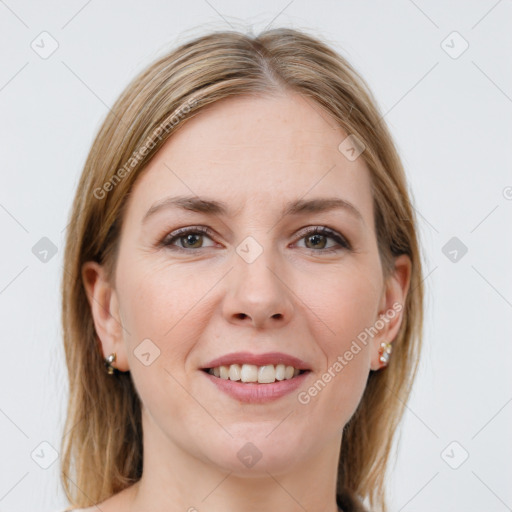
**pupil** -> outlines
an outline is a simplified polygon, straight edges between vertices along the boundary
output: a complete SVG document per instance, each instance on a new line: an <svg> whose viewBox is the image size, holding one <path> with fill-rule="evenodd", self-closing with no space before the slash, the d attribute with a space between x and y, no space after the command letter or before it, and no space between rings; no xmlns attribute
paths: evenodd
<svg viewBox="0 0 512 512"><path fill-rule="evenodd" d="M312 240L317 240L312 244L316 247L318 246L317 242L320 242L321 245L322 241L322 240L319 239L323 238L323 235L319 235L315 234L316 235L311 235L309 238L310 242Z"/></svg>
<svg viewBox="0 0 512 512"><path fill-rule="evenodd" d="M195 237L198 241L199 239L198 235L190 234L185 237L186 239L186 243L193 246L194 245L195 245L193 241ZM196 242L197 244L197 241Z"/></svg>

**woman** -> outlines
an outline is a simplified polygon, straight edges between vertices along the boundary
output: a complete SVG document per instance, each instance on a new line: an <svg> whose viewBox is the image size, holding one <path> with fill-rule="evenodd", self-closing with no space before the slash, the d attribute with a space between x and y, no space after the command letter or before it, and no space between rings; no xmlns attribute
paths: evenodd
<svg viewBox="0 0 512 512"><path fill-rule="evenodd" d="M365 82L342 57L317 38L292 29L274 29L253 37L236 32L217 32L194 39L153 63L127 87L102 125L85 164L71 213L62 286L64 340L70 384L68 413L62 445L62 480L71 505L93 511L228 510L334 511L365 510L385 510L385 475L392 444L416 371L421 344L423 286L415 220L400 159Z"/></svg>

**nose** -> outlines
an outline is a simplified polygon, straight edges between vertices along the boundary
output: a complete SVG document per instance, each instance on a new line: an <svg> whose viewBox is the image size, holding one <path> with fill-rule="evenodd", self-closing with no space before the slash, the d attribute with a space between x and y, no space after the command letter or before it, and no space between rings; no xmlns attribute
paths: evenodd
<svg viewBox="0 0 512 512"><path fill-rule="evenodd" d="M289 323L293 314L293 293L284 273L283 266L278 264L278 256L268 250L264 250L254 261L248 262L238 255L234 253L234 267L228 275L227 291L223 302L223 314L228 322L240 325L250 325L256 329L279 328Z"/></svg>

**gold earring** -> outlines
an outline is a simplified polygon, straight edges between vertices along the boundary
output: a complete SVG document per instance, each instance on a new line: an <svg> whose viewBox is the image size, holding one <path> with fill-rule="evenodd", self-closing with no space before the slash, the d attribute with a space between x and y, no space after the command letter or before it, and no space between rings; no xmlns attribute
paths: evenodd
<svg viewBox="0 0 512 512"><path fill-rule="evenodd" d="M105 359L105 364L107 368L107 373L110 375L114 374L115 367L113 367L111 363L112 363L115 361L116 357L116 353L112 353L106 358Z"/></svg>
<svg viewBox="0 0 512 512"><path fill-rule="evenodd" d="M379 359L382 364L386 367L388 365L390 357L392 351L392 347L391 343L381 342L380 346L379 355Z"/></svg>

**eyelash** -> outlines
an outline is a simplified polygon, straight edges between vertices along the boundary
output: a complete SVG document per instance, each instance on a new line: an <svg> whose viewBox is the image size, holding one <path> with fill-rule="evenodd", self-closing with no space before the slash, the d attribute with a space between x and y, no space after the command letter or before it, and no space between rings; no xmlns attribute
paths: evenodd
<svg viewBox="0 0 512 512"><path fill-rule="evenodd" d="M322 235L335 241L339 246L326 249L306 249L315 254L322 253L334 253L343 249L351 251L352 249L351 245L348 240L334 231L326 227L320 227L318 226L302 232L299 241L309 236L318 235ZM173 250L179 251L190 252L196 250L205 249L204 247L193 249L188 249L176 246L172 243L189 234L197 234L206 235L211 239L214 233L208 228L201 226L194 226L180 229L168 235L161 241L159 245Z"/></svg>

